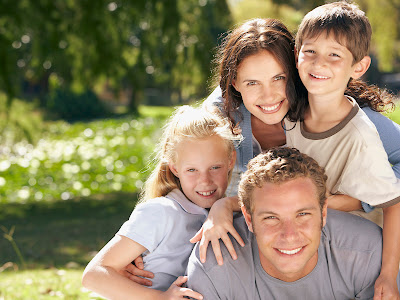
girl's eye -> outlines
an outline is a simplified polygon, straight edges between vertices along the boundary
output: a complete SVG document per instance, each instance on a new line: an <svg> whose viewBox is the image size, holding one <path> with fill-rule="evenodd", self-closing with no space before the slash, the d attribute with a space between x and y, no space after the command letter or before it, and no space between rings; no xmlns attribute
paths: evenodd
<svg viewBox="0 0 400 300"><path fill-rule="evenodd" d="M186 171L190 172L194 172L196 170L193 168L191 168Z"/></svg>
<svg viewBox="0 0 400 300"><path fill-rule="evenodd" d="M213 170L219 169L222 167L218 166L214 166L210 168Z"/></svg>

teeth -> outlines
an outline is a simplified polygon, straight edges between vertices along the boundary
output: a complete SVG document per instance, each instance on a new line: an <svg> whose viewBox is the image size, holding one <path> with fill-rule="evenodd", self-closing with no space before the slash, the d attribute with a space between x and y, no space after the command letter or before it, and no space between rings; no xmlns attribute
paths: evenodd
<svg viewBox="0 0 400 300"><path fill-rule="evenodd" d="M215 193L216 190L212 190L214 191L202 192L196 192L199 194L203 196L208 196L214 193Z"/></svg>
<svg viewBox="0 0 400 300"><path fill-rule="evenodd" d="M271 106L262 106L260 105L261 108L266 111L272 111L278 108L280 104L279 102L278 104Z"/></svg>
<svg viewBox="0 0 400 300"><path fill-rule="evenodd" d="M318 79L328 79L328 77L322 76L312 74L310 75Z"/></svg>
<svg viewBox="0 0 400 300"><path fill-rule="evenodd" d="M276 249L280 252L288 255L292 255L297 253L303 248L301 247L293 250L286 250Z"/></svg>

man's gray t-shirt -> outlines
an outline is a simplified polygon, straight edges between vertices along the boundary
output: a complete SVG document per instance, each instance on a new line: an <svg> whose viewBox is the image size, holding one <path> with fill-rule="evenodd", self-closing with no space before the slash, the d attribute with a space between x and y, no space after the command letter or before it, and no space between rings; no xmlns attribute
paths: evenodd
<svg viewBox="0 0 400 300"><path fill-rule="evenodd" d="M187 286L203 295L205 300L222 299L235 300L280 299L372 299L374 292L374 283L380 272L382 249L382 238L381 229L373 223L360 217L338 211L328 210L327 224L323 227L318 253L318 262L313 271L306 276L294 282L285 282L272 277L265 272L260 263L259 254L256 240L253 234L249 232L242 216L234 220L234 226L246 244L243 248L231 238L238 256L237 261L233 260L224 245L221 245L224 262L222 266L218 266L211 248L208 248L206 264L202 264L199 259L198 244L190 256L187 272L189 278Z"/></svg>

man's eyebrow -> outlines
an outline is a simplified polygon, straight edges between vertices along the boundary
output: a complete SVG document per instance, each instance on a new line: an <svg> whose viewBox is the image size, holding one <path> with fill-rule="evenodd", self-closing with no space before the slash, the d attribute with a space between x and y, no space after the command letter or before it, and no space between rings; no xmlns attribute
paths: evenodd
<svg viewBox="0 0 400 300"><path fill-rule="evenodd" d="M302 207L295 212L298 213L306 211L315 211L319 209L319 207L317 207L314 205L310 206ZM268 214L268 215L272 215L276 216L280 214L278 213L273 211L267 210L263 211L259 211L257 214L257 216Z"/></svg>

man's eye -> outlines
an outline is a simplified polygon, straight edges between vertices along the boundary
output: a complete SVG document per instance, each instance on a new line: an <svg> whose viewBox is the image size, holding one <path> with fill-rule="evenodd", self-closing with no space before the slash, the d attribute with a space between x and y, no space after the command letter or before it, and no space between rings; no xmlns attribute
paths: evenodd
<svg viewBox="0 0 400 300"><path fill-rule="evenodd" d="M311 214L306 212L302 212L297 215L302 216L310 215Z"/></svg>

